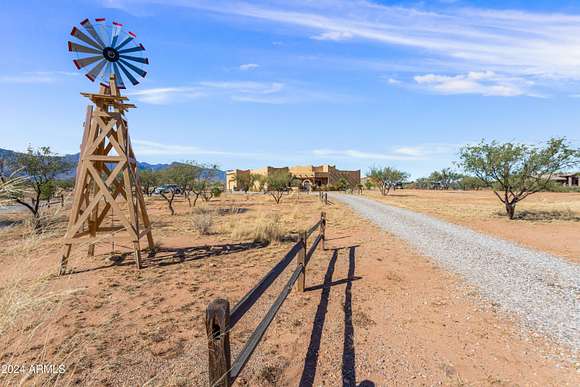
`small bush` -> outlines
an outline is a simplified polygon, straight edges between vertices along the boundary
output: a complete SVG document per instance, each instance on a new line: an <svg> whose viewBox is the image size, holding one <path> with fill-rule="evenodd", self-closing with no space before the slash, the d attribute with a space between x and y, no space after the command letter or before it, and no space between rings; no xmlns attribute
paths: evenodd
<svg viewBox="0 0 580 387"><path fill-rule="evenodd" d="M232 231L232 237L236 239L251 239L255 242L269 242L282 240L284 235L280 225L280 216L276 214L270 214L268 215L262 215L254 220L256 221L249 223L236 223Z"/></svg>
<svg viewBox="0 0 580 387"><path fill-rule="evenodd" d="M229 207L222 207L217 210L219 215L236 215L245 212L245 209L237 206L233 205Z"/></svg>
<svg viewBox="0 0 580 387"><path fill-rule="evenodd" d="M192 227L202 235L206 235L210 234L213 223L213 213L210 208L202 207L197 207L192 210L191 221Z"/></svg>

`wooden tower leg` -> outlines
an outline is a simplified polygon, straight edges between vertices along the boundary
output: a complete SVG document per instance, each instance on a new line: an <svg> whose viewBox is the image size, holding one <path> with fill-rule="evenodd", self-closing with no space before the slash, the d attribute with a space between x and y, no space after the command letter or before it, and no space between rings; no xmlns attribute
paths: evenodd
<svg viewBox="0 0 580 387"><path fill-rule="evenodd" d="M146 235L147 237L149 252L149 257L155 256L156 252L155 250L155 246L152 234L151 225L146 208L144 196L141 188L141 184L137 170L133 168L133 164L130 164L129 168L130 168L135 182L136 194L138 202L138 208L139 206L138 214L140 213L143 220L144 227L147 231ZM131 157L135 159L131 144L128 137L128 144L130 152Z"/></svg>
<svg viewBox="0 0 580 387"><path fill-rule="evenodd" d="M139 241L134 241L136 242L133 242L134 247L135 261L136 259L137 268L140 269L142 268L141 258L141 254L140 245Z"/></svg>
<svg viewBox="0 0 580 387"><path fill-rule="evenodd" d="M66 270L68 262L68 258L69 258L71 252L72 246L71 244L65 244L63 247L61 261L59 271L59 275L63 275L66 274Z"/></svg>
<svg viewBox="0 0 580 387"><path fill-rule="evenodd" d="M91 238L96 238L97 230L97 229L98 207L100 206L96 205L91 216L89 218L89 229ZM94 243L90 243L88 247L88 256L90 257L94 256L95 250L95 245Z"/></svg>

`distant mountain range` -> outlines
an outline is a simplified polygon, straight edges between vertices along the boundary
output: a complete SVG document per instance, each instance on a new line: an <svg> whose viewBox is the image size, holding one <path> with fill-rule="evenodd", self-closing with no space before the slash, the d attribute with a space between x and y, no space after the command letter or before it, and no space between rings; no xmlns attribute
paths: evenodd
<svg viewBox="0 0 580 387"><path fill-rule="evenodd" d="M80 152L75 154L69 154L61 156L66 162L71 164L72 168L60 177L64 179L74 177L76 172L76 167L80 157ZM19 153L11 150L0 148L0 160L4 160L5 164L4 168L6 173L10 173L10 166L16 159ZM156 171L165 169L178 162L168 163L153 164L145 162L137 162L138 168L141 169L146 169ZM216 178L220 181L226 181L226 172L219 169Z"/></svg>

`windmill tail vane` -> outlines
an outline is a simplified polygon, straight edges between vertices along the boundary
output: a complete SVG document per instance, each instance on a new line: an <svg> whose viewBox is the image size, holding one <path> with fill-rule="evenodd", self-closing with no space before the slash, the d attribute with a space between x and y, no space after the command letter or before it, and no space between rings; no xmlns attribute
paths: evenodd
<svg viewBox="0 0 580 387"><path fill-rule="evenodd" d="M115 75L116 83L119 88L125 88L125 78L134 86L139 84L138 77L144 78L147 73L142 67L149 64L148 58L144 56L145 48L141 43L137 43L135 33L123 29L123 25L117 22L107 23L106 18L96 18L93 23L87 18L80 23L81 28L73 27L71 34L77 41L68 41L68 50L76 54L76 59L72 60L74 64L80 71L86 71L85 76L92 81L98 80L107 87L111 75Z"/></svg>

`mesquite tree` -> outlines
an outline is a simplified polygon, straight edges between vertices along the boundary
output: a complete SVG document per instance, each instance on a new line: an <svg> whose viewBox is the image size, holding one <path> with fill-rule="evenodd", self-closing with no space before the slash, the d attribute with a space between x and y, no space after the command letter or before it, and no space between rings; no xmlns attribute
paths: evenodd
<svg viewBox="0 0 580 387"><path fill-rule="evenodd" d="M278 205L283 194L288 191L291 182L293 178L291 174L284 172L278 172L269 175L266 180L266 189L269 194L273 197Z"/></svg>
<svg viewBox="0 0 580 387"><path fill-rule="evenodd" d="M160 177L160 173L155 171L151 169L140 169L139 174L140 180L143 190L147 196L151 196L156 187L159 185Z"/></svg>
<svg viewBox="0 0 580 387"><path fill-rule="evenodd" d="M219 196L223 190L220 183L218 181L218 176L219 170L217 165L208 165L198 164L200 172L193 181L191 191L194 196L194 200L193 205L195 206L199 197L200 197L207 202L213 198Z"/></svg>
<svg viewBox="0 0 580 387"><path fill-rule="evenodd" d="M240 173L236 174L236 186L238 190L247 193L251 190L253 189L256 184L257 180L257 176L256 174L248 173Z"/></svg>
<svg viewBox="0 0 580 387"><path fill-rule="evenodd" d="M409 177L408 173L389 167L380 168L376 167L372 167L367 175L367 176L379 189L383 196L388 194L391 188L395 186L395 185L404 181Z"/></svg>
<svg viewBox="0 0 580 387"><path fill-rule="evenodd" d="M437 171L432 172L428 179L435 185L442 189L448 189L452 186L455 186L459 180L462 176L458 173L455 172L449 168L444 168L443 170Z"/></svg>
<svg viewBox="0 0 580 387"><path fill-rule="evenodd" d="M487 143L483 140L478 145L468 145L463 147L460 152L461 165L465 171L473 174L488 187L492 188L494 193L504 205L509 218L514 219L516 204L532 194L544 190L550 185L553 174L560 171L580 165L580 150L574 148L563 138L552 138L543 146L533 146L515 143L499 143L495 141Z"/></svg>
<svg viewBox="0 0 580 387"><path fill-rule="evenodd" d="M16 159L16 167L21 175L26 177L24 190L14 193L11 197L11 199L27 208L36 220L39 216L39 212L41 200L50 200L54 194L57 187L56 181L58 175L70 170L71 165L62 158L51 151L49 147L41 147L36 149L29 147L26 153L19 154Z"/></svg>

